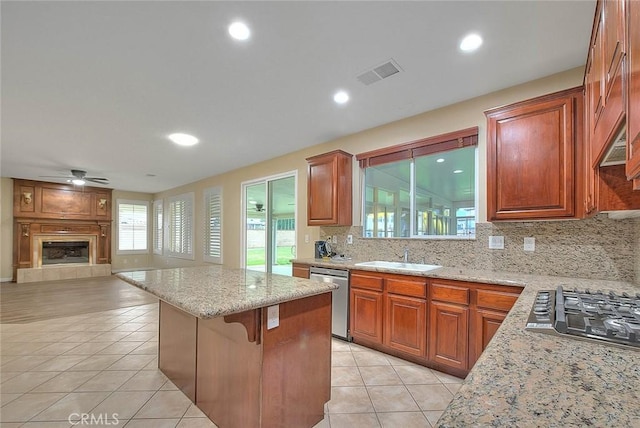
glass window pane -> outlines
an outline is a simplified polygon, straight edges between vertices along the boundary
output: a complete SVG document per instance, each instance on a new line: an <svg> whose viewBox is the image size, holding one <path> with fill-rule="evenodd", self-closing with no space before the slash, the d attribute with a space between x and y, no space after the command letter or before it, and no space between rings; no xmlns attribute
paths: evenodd
<svg viewBox="0 0 640 428"><path fill-rule="evenodd" d="M364 236L369 237L408 237L410 233L410 221L409 216L410 204L411 160L404 160L399 162L384 164L379 166L367 168L365 172L365 189Z"/></svg>
<svg viewBox="0 0 640 428"><path fill-rule="evenodd" d="M365 173L364 206L363 221L365 237L455 236L474 236L476 219L475 168L476 147L466 147L392 163L366 168ZM411 213L411 198L414 194L413 211ZM414 177L410 177L413 164Z"/></svg>
<svg viewBox="0 0 640 428"><path fill-rule="evenodd" d="M475 146L463 148L415 158L415 181L416 185L415 202L415 219L414 234L424 236L435 235L466 236L475 234Z"/></svg>

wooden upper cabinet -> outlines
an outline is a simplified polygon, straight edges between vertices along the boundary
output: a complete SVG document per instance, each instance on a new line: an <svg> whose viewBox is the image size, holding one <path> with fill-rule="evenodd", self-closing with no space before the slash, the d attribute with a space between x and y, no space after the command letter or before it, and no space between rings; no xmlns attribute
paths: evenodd
<svg viewBox="0 0 640 428"><path fill-rule="evenodd" d="M590 143L592 166L596 167L600 163L608 148L618 134L624 122L625 114L624 78L626 45L625 40L625 0L608 0L598 2L593 26L585 79L588 108L589 114L587 118L587 130Z"/></svg>
<svg viewBox="0 0 640 428"><path fill-rule="evenodd" d="M352 224L352 155L340 150L330 152L307 159L308 165L307 181L308 185L308 193L307 222L309 226L324 226L328 225L345 226Z"/></svg>
<svg viewBox="0 0 640 428"><path fill-rule="evenodd" d="M629 0L626 5L627 7L627 32L628 36L627 43L627 86L628 90L627 97L627 155L626 174L627 178L636 178L634 189L640 190L640 2L636 0Z"/></svg>
<svg viewBox="0 0 640 428"><path fill-rule="evenodd" d="M488 197L488 221L502 220L565 218L575 217L582 213L576 207L576 195L582 195L581 188L577 189L577 172L584 170L577 163L578 158L582 159L583 89L578 87L487 111L488 125L487 145L488 149L487 169Z"/></svg>

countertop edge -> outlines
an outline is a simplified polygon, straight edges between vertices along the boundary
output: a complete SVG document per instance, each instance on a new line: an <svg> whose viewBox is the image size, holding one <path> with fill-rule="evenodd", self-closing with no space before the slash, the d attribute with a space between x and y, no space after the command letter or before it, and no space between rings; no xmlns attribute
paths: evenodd
<svg viewBox="0 0 640 428"><path fill-rule="evenodd" d="M132 274L141 271L123 272L116 274L116 277L153 295L161 300L178 308L200 319L209 319L243 312L251 310L275 305L287 302L330 292L339 287L332 283L324 283L306 280L300 278L276 276L289 279L292 281L307 281L310 288L303 289L298 287L294 291L283 294L277 294L267 297L263 297L258 300L230 303L223 305L210 304L205 310L199 309L195 309L192 303L180 298L179 294L168 292L171 290L166 290L135 279ZM266 275L276 275L274 274L263 274ZM162 269L165 271L171 269Z"/></svg>

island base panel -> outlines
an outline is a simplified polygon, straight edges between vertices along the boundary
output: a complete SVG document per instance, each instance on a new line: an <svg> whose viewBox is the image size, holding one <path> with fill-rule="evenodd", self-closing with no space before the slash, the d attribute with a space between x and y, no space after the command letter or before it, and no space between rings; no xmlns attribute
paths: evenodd
<svg viewBox="0 0 640 428"><path fill-rule="evenodd" d="M196 397L196 364L197 318L160 300L159 331L159 350L158 367L189 399L195 403Z"/></svg>
<svg viewBox="0 0 640 428"><path fill-rule="evenodd" d="M206 319L198 319L198 360L197 405L218 427L260 427L260 415L258 403L260 402L260 378L262 359L262 347L254 342L248 341L246 328L240 323L228 323L222 318ZM261 309L250 311L260 313Z"/></svg>
<svg viewBox="0 0 640 428"><path fill-rule="evenodd" d="M324 404L330 399L331 389L331 315L332 296L330 292L285 303L279 307L280 326L270 330L266 330L267 310L263 308L263 394L262 398L263 406L262 427L313 427L324 418Z"/></svg>
<svg viewBox="0 0 640 428"><path fill-rule="evenodd" d="M331 381L331 292L279 304L279 327L267 330L267 308L255 309L245 316L217 318L206 320L198 319L197 405L218 427L312 427L324 418L324 404L330 399ZM256 326L258 332L255 336L251 327ZM254 316L257 322L246 322ZM242 319L243 323L229 321Z"/></svg>

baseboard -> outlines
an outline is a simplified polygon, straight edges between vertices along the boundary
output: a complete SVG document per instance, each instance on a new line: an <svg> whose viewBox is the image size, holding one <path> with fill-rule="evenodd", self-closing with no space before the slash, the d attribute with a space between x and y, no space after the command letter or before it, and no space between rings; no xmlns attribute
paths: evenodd
<svg viewBox="0 0 640 428"><path fill-rule="evenodd" d="M7 278L0 278L0 282L12 282L13 277L9 277Z"/></svg>

